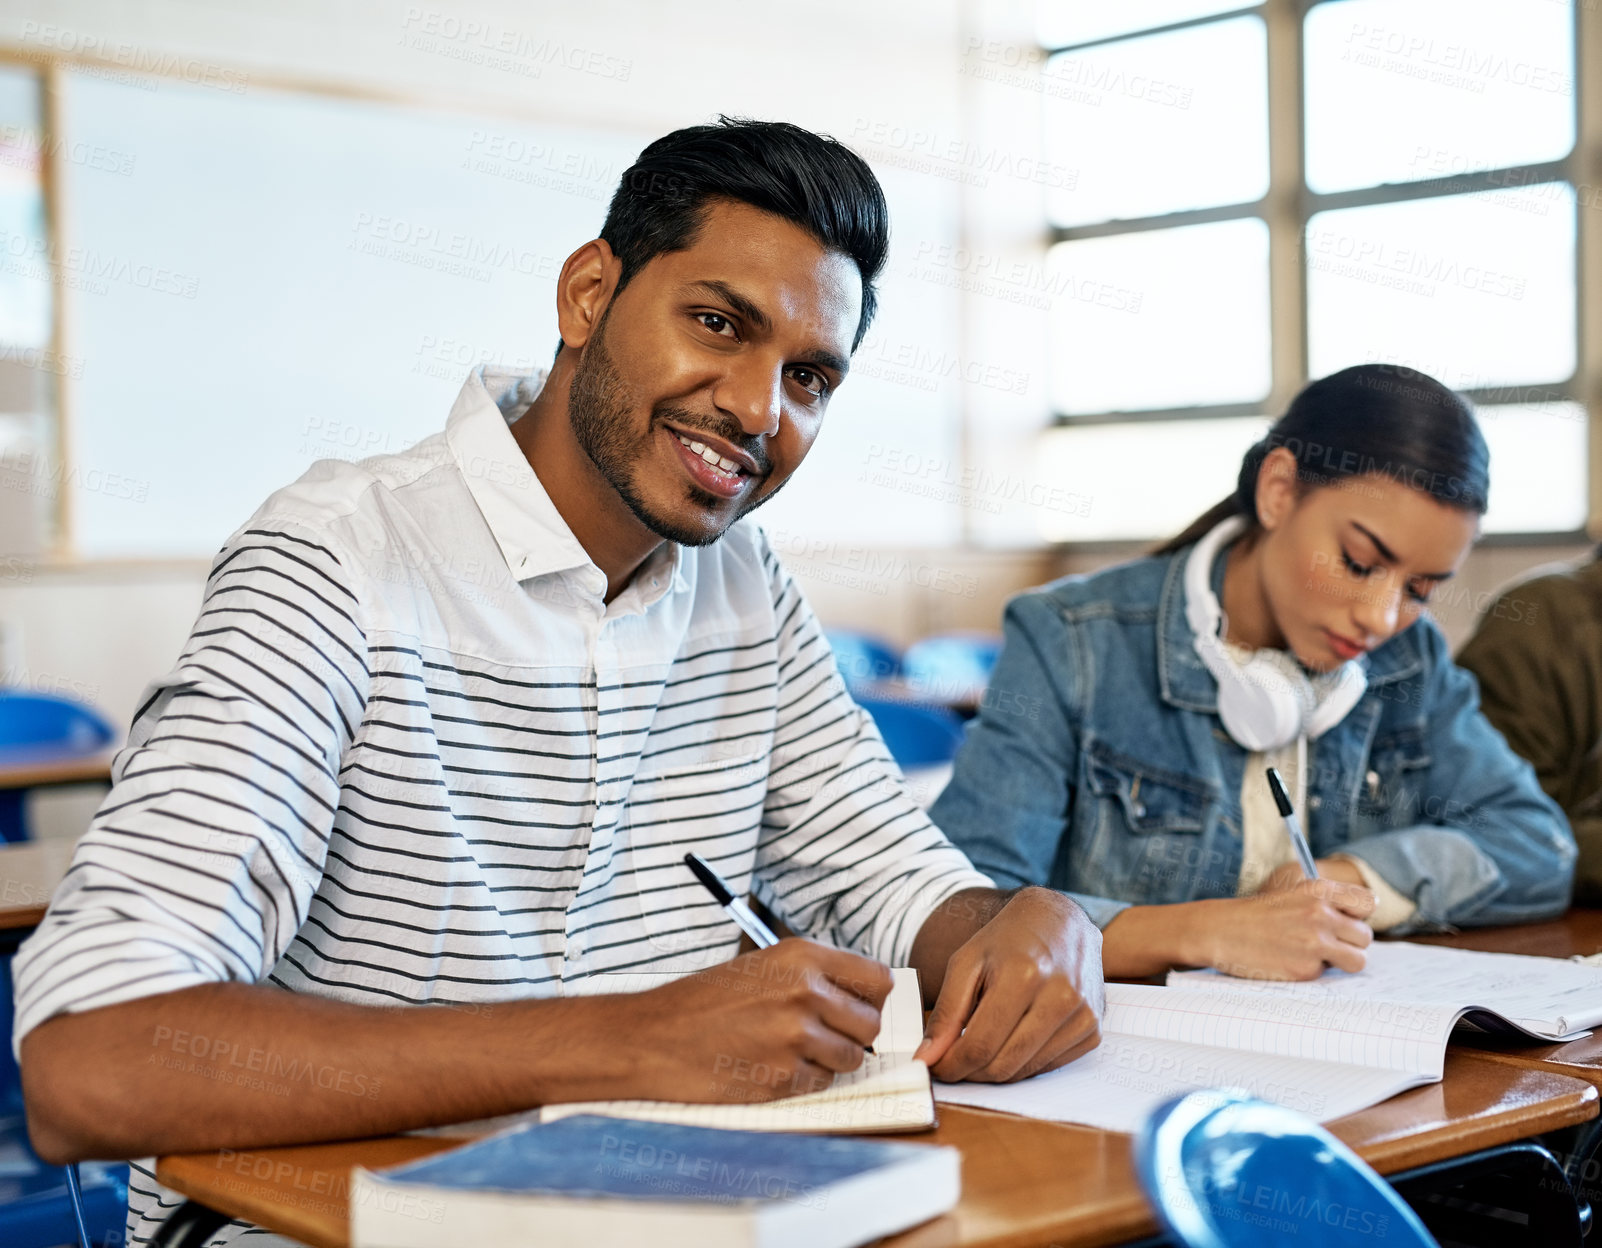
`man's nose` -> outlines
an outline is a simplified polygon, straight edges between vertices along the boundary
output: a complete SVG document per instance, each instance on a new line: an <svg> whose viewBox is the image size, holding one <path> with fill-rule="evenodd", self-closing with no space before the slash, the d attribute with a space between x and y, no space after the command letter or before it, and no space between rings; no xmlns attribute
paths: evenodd
<svg viewBox="0 0 1602 1248"><path fill-rule="evenodd" d="M751 436L773 436L778 430L782 412L782 368L751 358L735 364L717 386L712 397L717 407L737 420L745 433Z"/></svg>

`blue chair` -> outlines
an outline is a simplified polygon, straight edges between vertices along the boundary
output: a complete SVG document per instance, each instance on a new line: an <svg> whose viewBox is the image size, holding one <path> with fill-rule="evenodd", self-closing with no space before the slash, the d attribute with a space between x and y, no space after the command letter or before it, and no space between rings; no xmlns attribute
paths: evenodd
<svg viewBox="0 0 1602 1248"><path fill-rule="evenodd" d="M73 1167L50 1166L34 1158L34 1169L27 1170L15 1163L18 1143L29 1157L33 1157L19 1123L0 1126L0 1215L0 1243L9 1248L48 1248L75 1243L81 1247L122 1245L127 1212L128 1165L92 1162Z"/></svg>
<svg viewBox="0 0 1602 1248"><path fill-rule="evenodd" d="M1327 1131L1296 1112L1226 1089L1194 1092L1166 1104L1152 1115L1134 1142L1136 1175L1172 1239L1186 1248L1254 1248L1294 1244L1302 1248L1345 1248L1354 1243L1383 1243L1389 1248L1439 1248L1417 1214L1373 1169Z"/></svg>
<svg viewBox="0 0 1602 1248"><path fill-rule="evenodd" d="M0 769L93 755L110 745L115 735L110 725L98 712L83 703L57 696L0 689ZM24 811L26 788L0 789L0 839L11 842L28 840Z"/></svg>
<svg viewBox="0 0 1602 1248"><path fill-rule="evenodd" d="M964 729L962 720L942 706L858 696L857 703L872 715L890 753L903 770L936 766L953 760L963 740Z"/></svg>
<svg viewBox="0 0 1602 1248"><path fill-rule="evenodd" d="M902 658L902 673L906 682L930 697L943 702L959 701L980 696L988 683L1000 654L1003 640L997 634L976 632L955 632L926 638L909 646Z"/></svg>
<svg viewBox="0 0 1602 1248"><path fill-rule="evenodd" d="M882 638L863 632L830 629L825 631L825 636L834 654L837 666L848 689L854 692L895 677L901 672L901 659L895 648Z"/></svg>

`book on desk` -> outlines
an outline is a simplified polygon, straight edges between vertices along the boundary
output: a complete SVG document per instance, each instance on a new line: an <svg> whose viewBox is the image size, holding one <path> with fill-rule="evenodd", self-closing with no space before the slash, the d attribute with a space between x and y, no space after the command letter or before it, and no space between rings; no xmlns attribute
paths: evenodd
<svg viewBox="0 0 1602 1248"><path fill-rule="evenodd" d="M736 1131L581 1115L546 1124L532 1122L417 1162L379 1171L355 1169L351 1189L351 1238L354 1248L492 1248L537 1243L548 1248L590 1248L605 1244L650 1244L671 1248L846 1248L908 1228L954 1208L960 1193L960 1156L952 1147Z"/></svg>

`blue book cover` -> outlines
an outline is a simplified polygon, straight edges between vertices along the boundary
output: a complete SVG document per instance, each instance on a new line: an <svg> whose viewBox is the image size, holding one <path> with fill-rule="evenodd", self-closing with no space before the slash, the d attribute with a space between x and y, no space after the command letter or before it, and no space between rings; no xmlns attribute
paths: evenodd
<svg viewBox="0 0 1602 1248"><path fill-rule="evenodd" d="M525 1127L414 1162L374 1173L385 1184L543 1196L614 1198L723 1205L777 1201L805 1204L838 1182L925 1159L932 1150L924 1146L806 1135L733 1131L583 1115Z"/></svg>

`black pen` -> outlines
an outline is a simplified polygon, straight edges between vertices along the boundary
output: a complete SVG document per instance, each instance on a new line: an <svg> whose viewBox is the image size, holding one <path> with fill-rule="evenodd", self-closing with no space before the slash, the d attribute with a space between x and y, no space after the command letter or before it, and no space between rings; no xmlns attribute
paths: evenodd
<svg viewBox="0 0 1602 1248"><path fill-rule="evenodd" d="M751 909L742 898L735 897L718 875L694 852L685 852L684 861L701 884L710 892L729 918L749 937L758 948L766 948L777 944L780 940ZM863 1045L864 1051L871 1055L877 1055L873 1045Z"/></svg>
<svg viewBox="0 0 1602 1248"><path fill-rule="evenodd" d="M700 882L710 892L729 918L749 937L758 948L766 948L777 944L780 940L750 908L743 898L737 898L715 872L696 853L688 852L684 856L684 861Z"/></svg>
<svg viewBox="0 0 1602 1248"><path fill-rule="evenodd" d="M1307 879L1319 879L1315 861L1283 784L1275 768L1269 767L1267 771L1267 779L1277 807L1285 823L1288 835Z"/></svg>

